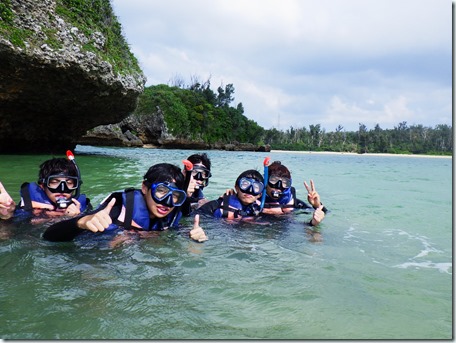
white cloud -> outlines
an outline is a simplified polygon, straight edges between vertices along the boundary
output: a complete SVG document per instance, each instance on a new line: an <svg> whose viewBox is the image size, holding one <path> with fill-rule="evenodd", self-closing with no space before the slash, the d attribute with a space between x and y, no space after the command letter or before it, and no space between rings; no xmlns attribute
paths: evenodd
<svg viewBox="0 0 456 343"><path fill-rule="evenodd" d="M441 123L451 124L452 5L451 1L439 0L217 0L113 0L113 7L122 24L126 36L148 79L147 85L166 83L176 75L182 76L188 83L194 75L205 81L209 77L214 88L231 83L235 89L235 103L243 102L246 116L267 128L280 125L279 129L320 124L328 130L334 130L338 124L349 130L356 130L360 122L374 125L378 122L382 128L391 128L403 121L431 126Z"/></svg>

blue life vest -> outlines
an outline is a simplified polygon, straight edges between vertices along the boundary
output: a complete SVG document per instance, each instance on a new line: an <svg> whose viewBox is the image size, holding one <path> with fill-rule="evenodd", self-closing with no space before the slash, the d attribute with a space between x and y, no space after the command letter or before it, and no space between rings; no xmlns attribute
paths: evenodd
<svg viewBox="0 0 456 343"><path fill-rule="evenodd" d="M278 199L272 198L268 195L266 195L265 205L266 204L274 204L285 205L289 203L292 198L294 198L291 189L292 191L292 187L289 188L282 192L281 196Z"/></svg>
<svg viewBox="0 0 456 343"><path fill-rule="evenodd" d="M147 205L141 190L133 189L126 189L122 194L122 205L125 209L124 216L123 218L118 217L115 223L110 224L107 230L111 230L116 229L121 226L127 229L135 228L147 231L158 230L164 230L168 228L172 222L175 215L176 215L176 219L174 221L173 226L177 226L182 215L180 212L176 212L176 208L169 214L166 217L162 218L151 219Z"/></svg>
<svg viewBox="0 0 456 343"><path fill-rule="evenodd" d="M223 202L221 202L220 207L213 213L215 217L220 218L224 218L229 217L229 213L232 213L234 218L243 217L250 217L259 215L260 208L259 204L256 202L252 204L246 205L242 204L239 199L236 195L223 195Z"/></svg>

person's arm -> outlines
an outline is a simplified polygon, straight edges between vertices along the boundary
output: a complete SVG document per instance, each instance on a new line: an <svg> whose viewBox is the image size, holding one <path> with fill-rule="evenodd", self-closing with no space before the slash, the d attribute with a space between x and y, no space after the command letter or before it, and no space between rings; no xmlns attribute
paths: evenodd
<svg viewBox="0 0 456 343"><path fill-rule="evenodd" d="M43 239L53 242L63 242L72 240L79 234L84 231L82 229L78 228L77 223L81 216L77 217L55 223L46 229L42 236Z"/></svg>
<svg viewBox="0 0 456 343"><path fill-rule="evenodd" d="M45 230L42 237L46 240L56 242L71 241L79 234L86 230L94 232L102 232L112 223L112 219L109 215L113 206L116 204L116 198L112 197L109 204L107 200L96 210L94 212L59 222L52 225Z"/></svg>
<svg viewBox="0 0 456 343"><path fill-rule="evenodd" d="M196 213L201 214L205 216L212 216L210 217L216 216L216 212L220 207L222 200L222 198L218 198L220 199L208 201L196 210Z"/></svg>

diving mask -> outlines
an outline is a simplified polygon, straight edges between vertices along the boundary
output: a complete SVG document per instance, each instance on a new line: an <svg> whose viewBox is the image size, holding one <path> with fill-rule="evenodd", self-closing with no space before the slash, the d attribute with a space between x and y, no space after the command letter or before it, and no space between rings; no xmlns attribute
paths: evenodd
<svg viewBox="0 0 456 343"><path fill-rule="evenodd" d="M186 193L182 190L176 187L175 183L163 182L158 183L153 183L150 188L151 190L151 194L153 199L156 203L165 205L169 207L174 207L181 206L185 202L186 198Z"/></svg>
<svg viewBox="0 0 456 343"><path fill-rule="evenodd" d="M255 196L261 194L264 188L264 187L263 183L254 179L243 177L238 181L238 186L241 190L243 192L248 194L255 195Z"/></svg>
<svg viewBox="0 0 456 343"><path fill-rule="evenodd" d="M64 175L51 175L45 179L45 184L51 193L71 193L78 188L79 181L77 177L70 176Z"/></svg>
<svg viewBox="0 0 456 343"><path fill-rule="evenodd" d="M202 166L197 165L193 167L192 174L192 175L195 180L200 181L202 182L201 186L205 188L208 184L209 180L208 180L212 175L210 172L210 170Z"/></svg>
<svg viewBox="0 0 456 343"><path fill-rule="evenodd" d="M286 177L280 177L275 175L271 175L268 180L268 185L272 188L283 190L285 190L291 187L291 179Z"/></svg>

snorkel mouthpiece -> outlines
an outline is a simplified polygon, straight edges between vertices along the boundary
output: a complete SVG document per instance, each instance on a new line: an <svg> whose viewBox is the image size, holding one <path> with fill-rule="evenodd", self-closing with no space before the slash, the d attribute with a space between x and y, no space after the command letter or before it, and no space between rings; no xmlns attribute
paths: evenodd
<svg viewBox="0 0 456 343"><path fill-rule="evenodd" d="M72 203L71 199L67 199L64 197L60 197L56 199L57 208L61 209L65 209L66 208Z"/></svg>
<svg viewBox="0 0 456 343"><path fill-rule="evenodd" d="M281 198L280 197L284 194L280 191L275 191L275 190L271 192L271 197L275 199Z"/></svg>

